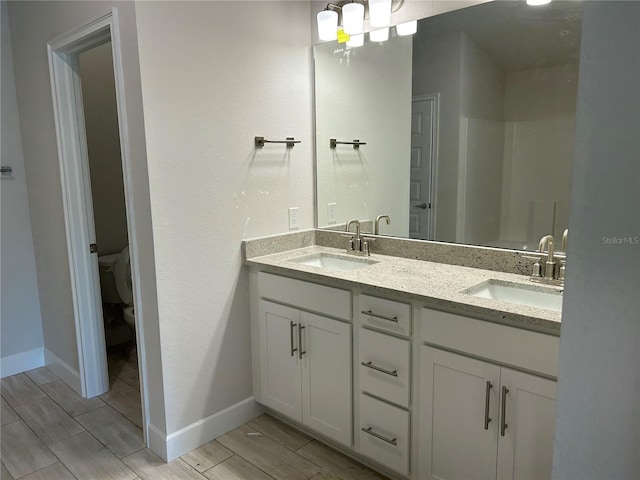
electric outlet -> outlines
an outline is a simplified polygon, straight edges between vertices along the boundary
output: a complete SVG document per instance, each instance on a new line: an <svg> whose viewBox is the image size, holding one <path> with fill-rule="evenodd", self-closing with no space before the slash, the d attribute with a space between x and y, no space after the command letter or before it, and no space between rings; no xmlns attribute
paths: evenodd
<svg viewBox="0 0 640 480"><path fill-rule="evenodd" d="M327 210L328 218L328 222L329 224L333 224L337 222L336 217L337 204L335 203L328 203Z"/></svg>
<svg viewBox="0 0 640 480"><path fill-rule="evenodd" d="M297 207L292 207L290 208L289 209L289 228L290 230L299 228L299 221L298 214L299 208Z"/></svg>

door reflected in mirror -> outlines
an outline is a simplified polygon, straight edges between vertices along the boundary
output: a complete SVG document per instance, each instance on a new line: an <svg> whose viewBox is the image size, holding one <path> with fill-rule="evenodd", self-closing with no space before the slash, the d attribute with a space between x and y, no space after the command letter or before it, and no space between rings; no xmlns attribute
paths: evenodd
<svg viewBox="0 0 640 480"><path fill-rule="evenodd" d="M542 235L560 236L567 226L574 135L582 12L582 2L556 1L542 7L532 7L516 1L487 3L419 20L417 33L411 37L392 36L384 43L366 41L362 47L352 48L333 42L315 46L317 227L345 224L349 219L373 220L380 215L390 215L391 223L382 222L379 234L518 249L535 249ZM330 144L330 138L342 142L361 141L367 145Z"/></svg>

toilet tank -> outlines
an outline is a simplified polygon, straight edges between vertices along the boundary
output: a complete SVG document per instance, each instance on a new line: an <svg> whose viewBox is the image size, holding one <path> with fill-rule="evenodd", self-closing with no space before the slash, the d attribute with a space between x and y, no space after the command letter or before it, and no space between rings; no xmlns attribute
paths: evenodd
<svg viewBox="0 0 640 480"><path fill-rule="evenodd" d="M115 278L113 273L113 269L118 258L118 254L111 254L98 257L100 282L102 301L108 303L116 304L121 303L120 297L117 290L115 282Z"/></svg>

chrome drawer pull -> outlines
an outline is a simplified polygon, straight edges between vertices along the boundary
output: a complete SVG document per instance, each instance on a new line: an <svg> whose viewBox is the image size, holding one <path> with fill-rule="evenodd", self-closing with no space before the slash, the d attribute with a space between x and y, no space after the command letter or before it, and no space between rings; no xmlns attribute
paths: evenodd
<svg viewBox="0 0 640 480"><path fill-rule="evenodd" d="M390 371L377 366L373 365L371 361L367 362L361 362L361 365L380 372L391 376L396 377L398 376L397 370Z"/></svg>
<svg viewBox="0 0 640 480"><path fill-rule="evenodd" d="M362 427L362 431L371 435L377 438L395 446L397 446L397 440L395 437L391 439L388 438L373 431L371 427L366 428Z"/></svg>
<svg viewBox="0 0 640 480"><path fill-rule="evenodd" d="M500 435L504 437L505 435L505 431L508 426L506 422L506 398L509 391L506 386L502 386L502 394L501 417L501 423L502 423L500 431Z"/></svg>
<svg viewBox="0 0 640 480"><path fill-rule="evenodd" d="M292 321L290 321L290 354L292 358L297 350L297 348L294 348L294 338L293 329L298 325Z"/></svg>
<svg viewBox="0 0 640 480"><path fill-rule="evenodd" d="M489 417L490 401L490 392L493 387L493 386L490 381L486 381L486 389L485 408L484 425L484 429L487 430L489 429L489 423L493 420Z"/></svg>
<svg viewBox="0 0 640 480"><path fill-rule="evenodd" d="M377 318L382 319L393 322L398 323L398 318L397 316L391 317L380 314L375 313L370 310L366 311L362 310L361 313L367 315Z"/></svg>
<svg viewBox="0 0 640 480"><path fill-rule="evenodd" d="M303 355L307 353L306 351L302 349L302 330L306 328L306 327L301 324L298 328L298 349L299 359L302 359Z"/></svg>

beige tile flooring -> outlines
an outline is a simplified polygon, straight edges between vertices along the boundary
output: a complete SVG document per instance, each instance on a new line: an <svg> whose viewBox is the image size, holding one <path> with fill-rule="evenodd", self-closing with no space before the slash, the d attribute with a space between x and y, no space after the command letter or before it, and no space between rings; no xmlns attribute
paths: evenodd
<svg viewBox="0 0 640 480"><path fill-rule="evenodd" d="M170 463L165 463L142 444L141 418L135 354L135 349L109 358L112 390L99 398L83 399L63 383L45 367L2 379L1 442L1 479L47 480L88 479L107 480L168 480L179 479L242 480L380 480L385 478L303 434L296 431L267 415L263 415Z"/></svg>

